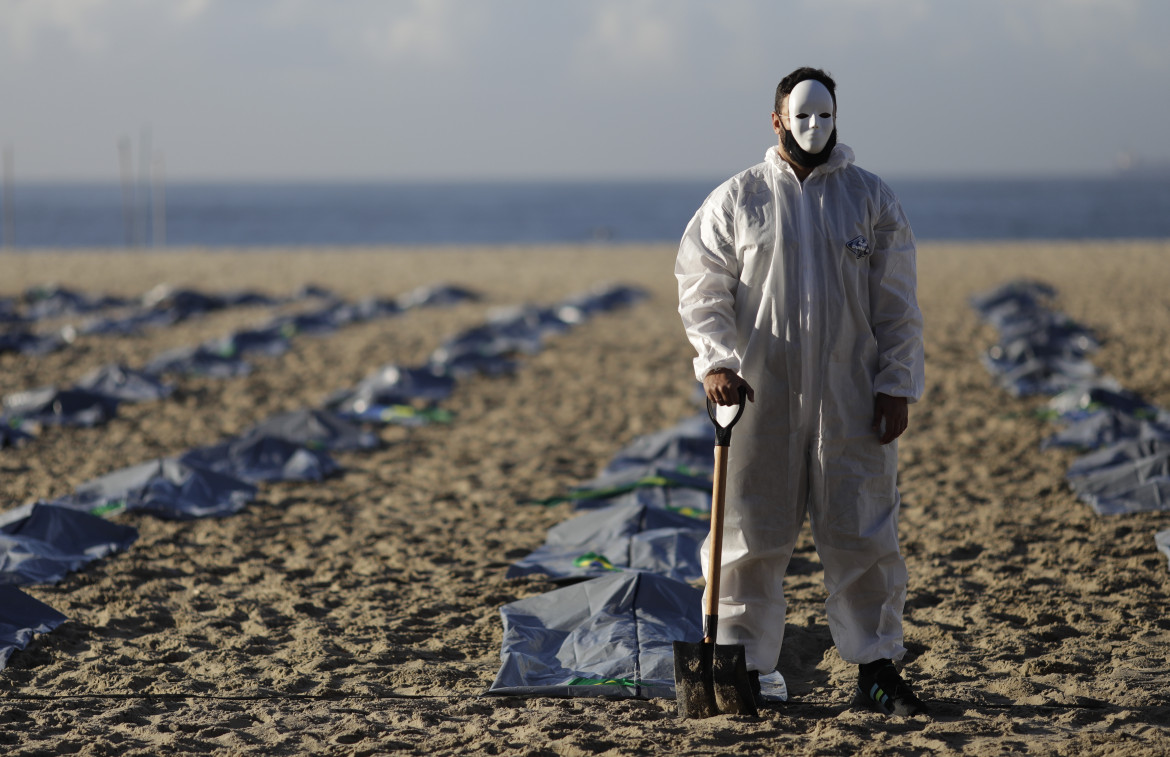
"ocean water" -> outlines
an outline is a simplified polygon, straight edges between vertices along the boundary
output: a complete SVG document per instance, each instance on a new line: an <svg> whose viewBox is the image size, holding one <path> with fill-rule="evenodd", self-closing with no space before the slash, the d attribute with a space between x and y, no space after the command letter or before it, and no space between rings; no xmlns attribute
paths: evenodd
<svg viewBox="0 0 1170 757"><path fill-rule="evenodd" d="M14 184L0 204L0 241L16 249L145 246L155 245L220 247L575 243L580 242L676 242L697 207L720 180L700 181L479 183L471 184L341 183L291 183L171 184L153 197L148 188L133 187L126 191L118 184ZM919 240L1057 240L1170 238L1170 177L1166 176L1029 180L889 180L907 212Z"/></svg>

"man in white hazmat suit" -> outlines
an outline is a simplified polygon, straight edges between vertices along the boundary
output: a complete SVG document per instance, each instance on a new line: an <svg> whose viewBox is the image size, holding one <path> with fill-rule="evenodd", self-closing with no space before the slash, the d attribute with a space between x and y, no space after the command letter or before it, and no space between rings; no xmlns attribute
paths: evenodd
<svg viewBox="0 0 1170 757"><path fill-rule="evenodd" d="M858 699L886 714L913 715L926 709L892 663L904 655L902 619L908 573L898 545L897 437L907 428L907 404L920 398L924 384L922 321L916 298L915 240L895 195L878 177L855 166L852 149L836 142L835 83L824 71L802 67L778 85L772 122L780 144L769 149L763 162L727 180L706 199L684 232L676 263L682 320L697 354L695 369L710 399L722 405L738 404L741 387L751 404L737 426L729 458L718 636L722 643L745 645L749 669L759 674L774 671L784 635L786 605L781 584L806 513L825 572L827 616L836 648L845 660L859 665Z"/></svg>

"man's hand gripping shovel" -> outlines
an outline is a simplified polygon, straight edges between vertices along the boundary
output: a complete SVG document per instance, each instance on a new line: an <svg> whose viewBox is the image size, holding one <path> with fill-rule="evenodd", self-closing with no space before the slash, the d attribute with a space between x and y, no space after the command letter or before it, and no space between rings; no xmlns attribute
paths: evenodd
<svg viewBox="0 0 1170 757"><path fill-rule="evenodd" d="M673 641L676 696L680 718L705 718L720 714L740 714L758 716L755 699L746 667L746 652L744 646L716 643L727 464L727 455L731 437L731 430L741 417L746 405L746 390L741 387L738 410L733 420L724 427L718 422L712 400L707 399L707 411L716 430L715 463L710 530L709 578L704 596L704 639L700 642Z"/></svg>

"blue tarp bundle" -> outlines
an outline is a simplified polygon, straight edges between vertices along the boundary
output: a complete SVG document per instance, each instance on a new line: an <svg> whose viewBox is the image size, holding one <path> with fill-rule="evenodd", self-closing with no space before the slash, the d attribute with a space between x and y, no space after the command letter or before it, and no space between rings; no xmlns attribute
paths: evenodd
<svg viewBox="0 0 1170 757"><path fill-rule="evenodd" d="M203 345L171 349L157 355L147 363L143 370L148 373L157 375L172 374L183 374L203 376L215 378L232 378L246 375L251 372L251 365L236 356L226 356L214 349Z"/></svg>
<svg viewBox="0 0 1170 757"><path fill-rule="evenodd" d="M165 311L147 311L131 313L123 316L103 317L91 317L82 322L77 333L88 335L102 335L127 336L139 334L145 329L164 328L177 322L178 318L176 314Z"/></svg>
<svg viewBox="0 0 1170 757"><path fill-rule="evenodd" d="M714 427L705 413L695 415L666 430L642 436L618 452L602 472L603 475L622 471L632 468L643 470L648 466L669 467L681 472L690 471L703 474L713 469L715 438Z"/></svg>
<svg viewBox="0 0 1170 757"><path fill-rule="evenodd" d="M129 301L122 298L107 296L94 296L57 286L31 288L25 291L22 298L25 304L24 315L28 320L38 321L94 312L100 310L128 305Z"/></svg>
<svg viewBox="0 0 1170 757"><path fill-rule="evenodd" d="M1134 512L1170 509L1170 439L1156 439L1143 441L1129 441L1107 447L1075 461L1068 471L1067 479L1071 488L1100 515L1110 515Z"/></svg>
<svg viewBox="0 0 1170 757"><path fill-rule="evenodd" d="M1059 416L1062 421L1073 422L1089 417L1101 410L1113 410L1136 418L1157 419L1161 411L1138 394L1123 389L1112 379L1105 378L1075 385L1062 392L1048 402L1048 409Z"/></svg>
<svg viewBox="0 0 1170 757"><path fill-rule="evenodd" d="M589 511L551 528L542 546L510 567L505 577L542 574L555 581L571 581L623 570L643 570L687 582L699 581L702 577L699 548L707 533L707 521L636 502L620 502L608 507Z"/></svg>
<svg viewBox="0 0 1170 757"><path fill-rule="evenodd" d="M438 374L459 377L475 374L498 375L512 372L517 364L510 357L521 354L535 354L541 350L547 335L564 332L570 325L555 316L553 308L535 308L529 307L496 312L485 324L464 331L441 344L431 355L429 365Z"/></svg>
<svg viewBox="0 0 1170 757"><path fill-rule="evenodd" d="M26 429L38 425L53 425L90 427L103 424L115 416L120 402L136 402L163 398L171 394L172 388L158 380L153 374L132 370L120 365L107 365L93 371L81 379L74 388L61 390L53 386L8 395L3 399L4 408L0 416L0 425L16 431L16 438L28 438L32 434Z"/></svg>
<svg viewBox="0 0 1170 757"><path fill-rule="evenodd" d="M1104 447L1074 460L1066 473L1071 477L1084 477L1096 471L1138 462L1145 459L1170 455L1170 437L1124 441Z"/></svg>
<svg viewBox="0 0 1170 757"><path fill-rule="evenodd" d="M497 311L482 325L465 331L444 342L431 356L429 364L435 372L458 377L475 374L496 375L508 373L515 369L514 356L539 352L547 336L562 332L587 320L595 314L634 304L648 296L643 290L619 285L611 285L570 298L556 305L545 307L524 306Z"/></svg>
<svg viewBox="0 0 1170 757"><path fill-rule="evenodd" d="M1015 320L1045 308L1057 295L1055 288L1044 282L1025 279L1017 279L1006 283L987 292L972 296L969 301L981 318L999 329Z"/></svg>
<svg viewBox="0 0 1170 757"><path fill-rule="evenodd" d="M278 357L286 353L292 346L285 328L275 325L262 328L237 330L226 336L205 342L202 346L212 352L226 358L233 358L248 354L256 354L272 357Z"/></svg>
<svg viewBox="0 0 1170 757"><path fill-rule="evenodd" d="M1170 414L1154 406L1137 394L1124 390L1113 379L1103 378L1070 387L1048 402L1047 410L1063 428L1043 441L1042 449L1060 447L1088 450L1135 440L1170 438Z"/></svg>
<svg viewBox="0 0 1170 757"><path fill-rule="evenodd" d="M701 591L682 582L645 571L628 571L595 578L505 605L501 610L503 624L502 665L487 693L502 695L654 697L674 698L673 641L702 639ZM778 671L761 677L761 690L766 699L787 700L786 684Z"/></svg>
<svg viewBox="0 0 1170 757"><path fill-rule="evenodd" d="M1000 340L983 355L982 361L1001 386L1016 396L1029 396L1039 394L1053 394L1096 375L1096 370L1086 356L1099 347L1098 339L1087 329L1048 307L1047 302L1056 294L1052 288L1039 282L1019 281L1006 284L986 294L972 298L971 302L983 320L996 327L1000 333Z"/></svg>
<svg viewBox="0 0 1170 757"><path fill-rule="evenodd" d="M173 387L162 382L153 374L132 369L120 364L110 364L91 371L79 380L76 387L110 397L122 402L137 402L157 400L167 398L173 391Z"/></svg>
<svg viewBox="0 0 1170 757"><path fill-rule="evenodd" d="M0 354L7 352L13 352L26 355L37 356L48 354L62 348L67 342L64 336L59 332L40 335L21 330L0 333Z"/></svg>
<svg viewBox="0 0 1170 757"><path fill-rule="evenodd" d="M645 503L659 502L668 509L693 508L697 507L710 511L710 474L699 475L691 471L681 472L668 463L664 465L651 460L641 467L623 467L616 471L602 474L575 487L568 496L580 510L608 506L617 497L625 496L642 497ZM697 493L693 495L686 494L689 490ZM705 509L701 505L702 501L707 503Z"/></svg>
<svg viewBox="0 0 1170 757"><path fill-rule="evenodd" d="M448 398L455 389L455 379L435 372L429 367L412 368L393 365L386 365L373 372L351 389L341 391L328 398L325 404L327 408L343 416L375 420L383 410L397 406L409 406L417 401L427 405L433 405Z"/></svg>
<svg viewBox="0 0 1170 757"><path fill-rule="evenodd" d="M357 323L394 316L402 312L403 308L397 300L377 297L369 297L352 304L342 304L335 313L336 321L343 323Z"/></svg>
<svg viewBox="0 0 1170 757"><path fill-rule="evenodd" d="M20 318L25 323L72 316L89 315L78 331L85 334L113 334L124 335L138 333L142 328L166 326L200 315L225 308L249 305L274 305L282 301L258 293L246 292L225 295L207 294L189 289L173 289L162 284L136 300L117 297L89 295L57 287L29 289L22 297L24 305ZM101 317L92 314L112 310L123 311L119 316Z"/></svg>
<svg viewBox="0 0 1170 757"><path fill-rule="evenodd" d="M636 570L593 579L505 605L501 611L504 627L501 668L488 693L503 694L650 697L674 697L673 640L702 638L701 591L679 581Z"/></svg>
<svg viewBox="0 0 1170 757"><path fill-rule="evenodd" d="M1069 448L1080 450L1094 450L1107 446L1131 441L1170 438L1170 422L1139 418L1114 409L1102 409L1070 424L1046 438L1042 443L1042 449Z"/></svg>
<svg viewBox="0 0 1170 757"><path fill-rule="evenodd" d="M345 450L365 450L377 448L381 443L378 434L368 431L337 414L326 411L308 409L287 412L272 416L258 424L244 434L259 434L282 439L299 444L310 449L338 451Z"/></svg>
<svg viewBox="0 0 1170 757"><path fill-rule="evenodd" d="M444 342L433 354L430 362L432 366L442 368L469 356L480 357L504 357L516 354L535 354L541 350L547 335L565 332L571 325L556 316L554 308L520 307L496 312L482 325L466 330Z"/></svg>
<svg viewBox="0 0 1170 757"><path fill-rule="evenodd" d="M269 326L281 329L285 333L299 335L327 335L335 332L345 325L344 315L338 315L344 304L337 302L328 304L314 311L279 317L270 322Z"/></svg>
<svg viewBox="0 0 1170 757"><path fill-rule="evenodd" d="M84 389L58 389L53 386L39 389L15 393L4 398L4 411L0 419L9 425L18 425L23 422L54 425L90 427L104 423L116 414L119 401L116 397Z"/></svg>
<svg viewBox="0 0 1170 757"><path fill-rule="evenodd" d="M173 288L167 285L159 285L142 297L142 304L145 308L157 311L168 311L179 315L180 320L233 307L280 304L281 301L260 293L248 291L236 293L221 294L215 293L210 294L187 288Z"/></svg>
<svg viewBox="0 0 1170 757"><path fill-rule="evenodd" d="M173 458L162 458L122 469L79 485L72 495L55 500L51 504L96 513L104 513L123 509L145 511L167 519L184 520L208 517L223 517L237 512L256 497L256 486L235 477L187 465Z"/></svg>
<svg viewBox="0 0 1170 757"><path fill-rule="evenodd" d="M193 468L218 473L253 484L276 481L320 481L341 469L328 454L319 450L312 450L300 444L260 432L253 432L241 437L232 438L218 444L192 449L178 457L180 462Z"/></svg>
<svg viewBox="0 0 1170 757"><path fill-rule="evenodd" d="M14 586L8 585L0 585L0 668L4 667L13 652L25 648L29 643L35 633L49 633L67 620L65 616L43 603L29 596Z"/></svg>
<svg viewBox="0 0 1170 757"><path fill-rule="evenodd" d="M573 296L562 302L558 308L558 316L569 323L579 323L598 313L611 311L619 308L632 306L646 300L649 294L641 288L617 284L600 286L580 295Z"/></svg>
<svg viewBox="0 0 1170 757"><path fill-rule="evenodd" d="M188 289L172 289L162 284L136 300L117 297L89 295L58 287L36 287L25 292L22 297L22 308L18 309L14 300L4 300L0 315L0 323L28 324L46 320L75 316L87 316L78 328L70 326L55 332L35 334L24 331L0 334L0 352L13 351L31 355L44 354L64 347L76 333L91 335L109 334L126 335L139 333L143 328L168 326L195 316L232 307L281 304L286 301L255 292L242 292L231 294L208 294ZM113 310L120 311L117 315L105 317L96 314Z"/></svg>
<svg viewBox="0 0 1170 757"><path fill-rule="evenodd" d="M93 561L114 553L126 550L137 538L137 530L132 527L113 523L87 513L38 502L27 517L0 525L0 584L46 584L59 582L68 572L76 571Z"/></svg>
<svg viewBox="0 0 1170 757"><path fill-rule="evenodd" d="M453 285L442 284L438 285L427 285L421 286L399 297L397 301L401 308L430 307L444 307L469 302L474 302L480 300L480 295L468 289Z"/></svg>

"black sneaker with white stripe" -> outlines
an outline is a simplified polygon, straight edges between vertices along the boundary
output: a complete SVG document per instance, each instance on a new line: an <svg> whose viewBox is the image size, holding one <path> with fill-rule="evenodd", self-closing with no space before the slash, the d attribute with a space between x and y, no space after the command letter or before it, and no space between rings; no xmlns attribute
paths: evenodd
<svg viewBox="0 0 1170 757"><path fill-rule="evenodd" d="M911 686L904 681L891 660L879 660L874 662L860 665L856 702L867 705L886 715L910 716L927 713L927 707L915 694Z"/></svg>

